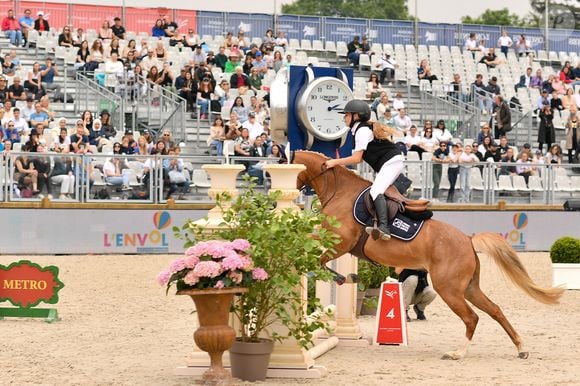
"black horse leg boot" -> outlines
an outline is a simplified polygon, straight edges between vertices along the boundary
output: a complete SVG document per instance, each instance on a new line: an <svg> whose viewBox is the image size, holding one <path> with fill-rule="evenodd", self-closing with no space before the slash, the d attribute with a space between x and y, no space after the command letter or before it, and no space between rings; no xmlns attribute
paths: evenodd
<svg viewBox="0 0 580 386"><path fill-rule="evenodd" d="M391 235L388 225L387 209L387 205L385 197L382 193L374 200L374 204L378 221L378 225L377 229L370 227L366 227L366 232L375 240L379 239L386 240L390 239Z"/></svg>

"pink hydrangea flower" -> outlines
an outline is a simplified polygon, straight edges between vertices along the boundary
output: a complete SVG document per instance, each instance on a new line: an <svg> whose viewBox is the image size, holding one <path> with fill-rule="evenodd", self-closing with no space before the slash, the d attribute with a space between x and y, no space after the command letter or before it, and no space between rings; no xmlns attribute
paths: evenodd
<svg viewBox="0 0 580 386"><path fill-rule="evenodd" d="M240 269L244 267L246 263L242 257L236 253L232 252L226 257L222 260L222 264L224 269L229 270L233 270Z"/></svg>
<svg viewBox="0 0 580 386"><path fill-rule="evenodd" d="M158 283L163 286L167 285L172 274L171 273L169 270L164 270L158 274L157 279Z"/></svg>
<svg viewBox="0 0 580 386"><path fill-rule="evenodd" d="M214 288L219 289L224 288L225 286L223 281L221 280L219 280L214 286Z"/></svg>
<svg viewBox="0 0 580 386"><path fill-rule="evenodd" d="M238 251L245 251L249 249L251 245L250 244L247 239L236 239L230 243L232 248Z"/></svg>
<svg viewBox="0 0 580 386"><path fill-rule="evenodd" d="M266 271L262 268L256 268L252 270L252 277L254 280L261 281L268 279L268 275Z"/></svg>
<svg viewBox="0 0 580 386"><path fill-rule="evenodd" d="M173 261L170 265L170 271L171 273L175 273L180 271L186 268L186 260L181 258Z"/></svg>
<svg viewBox="0 0 580 386"><path fill-rule="evenodd" d="M242 273L233 271L234 272L230 272L228 275L236 285L241 283L243 278L243 274Z"/></svg>
<svg viewBox="0 0 580 386"><path fill-rule="evenodd" d="M199 282L199 278L194 271L190 271L183 279L183 281L187 284L192 286L198 283Z"/></svg>
<svg viewBox="0 0 580 386"><path fill-rule="evenodd" d="M192 272L194 272L197 276L201 277L205 277L212 278L219 276L223 271L222 266L220 263L213 261L200 261L195 267Z"/></svg>

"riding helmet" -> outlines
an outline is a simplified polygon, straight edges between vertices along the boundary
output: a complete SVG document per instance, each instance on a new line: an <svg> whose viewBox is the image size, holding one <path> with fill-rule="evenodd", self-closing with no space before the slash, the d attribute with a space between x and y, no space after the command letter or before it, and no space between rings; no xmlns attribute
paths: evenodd
<svg viewBox="0 0 580 386"><path fill-rule="evenodd" d="M371 110L369 105L365 102L357 99L353 99L346 104L342 113L358 113L361 121L368 121L371 117Z"/></svg>

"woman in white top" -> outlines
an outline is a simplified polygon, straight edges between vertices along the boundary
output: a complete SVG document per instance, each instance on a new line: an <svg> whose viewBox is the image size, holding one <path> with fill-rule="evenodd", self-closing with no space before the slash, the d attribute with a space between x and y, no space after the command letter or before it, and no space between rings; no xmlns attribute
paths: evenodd
<svg viewBox="0 0 580 386"><path fill-rule="evenodd" d="M426 121L424 126L423 137L423 142L422 142L424 150L431 153L436 149L438 148L439 143L436 138L434 138L433 134L433 130L431 121Z"/></svg>
<svg viewBox="0 0 580 386"><path fill-rule="evenodd" d="M470 202L470 176L471 170L473 163L480 162L476 155L472 153L472 148L470 145L466 145L463 152L459 157L459 160L461 195L459 202L463 202L466 203Z"/></svg>
<svg viewBox="0 0 580 386"><path fill-rule="evenodd" d="M369 79L367 83L367 90L366 95L367 99L373 99L379 96L382 90L382 87L379 81L378 75L376 73L372 72Z"/></svg>
<svg viewBox="0 0 580 386"><path fill-rule="evenodd" d="M402 94L399 92L397 92L394 99L393 100L393 109L399 111L397 110L403 109L405 108L405 104L402 98Z"/></svg>
<svg viewBox="0 0 580 386"><path fill-rule="evenodd" d="M377 116L379 117L383 117L385 113L386 110L390 108L389 105L389 101L388 96L385 92L381 95L381 99L380 102L377 106L376 111L377 109Z"/></svg>
<svg viewBox="0 0 580 386"><path fill-rule="evenodd" d="M37 62L35 62L32 69L29 72L28 70L27 79L24 84L24 87L28 89L32 93L36 95L42 90L41 79L41 75L40 64Z"/></svg>
<svg viewBox="0 0 580 386"><path fill-rule="evenodd" d="M451 141L453 137L451 133L447 130L446 131L445 121L441 119L437 122L437 125L433 131L433 136L439 143L444 142L448 144L447 148L447 152L446 155L448 154L450 149L449 149L452 144Z"/></svg>
<svg viewBox="0 0 580 386"><path fill-rule="evenodd" d="M512 40L508 35L506 30L502 30L502 35L498 40L498 47L500 47L501 51L505 56L507 58L508 51L509 49L513 44Z"/></svg>

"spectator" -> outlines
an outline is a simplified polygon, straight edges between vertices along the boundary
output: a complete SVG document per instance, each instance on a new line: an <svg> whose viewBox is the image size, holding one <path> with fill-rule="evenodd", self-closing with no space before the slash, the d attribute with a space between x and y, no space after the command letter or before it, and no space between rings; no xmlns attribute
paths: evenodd
<svg viewBox="0 0 580 386"><path fill-rule="evenodd" d="M193 51L197 46L201 44L200 40L199 35L195 34L193 29L190 28L185 36L183 36L182 42L183 46L192 48Z"/></svg>
<svg viewBox="0 0 580 386"><path fill-rule="evenodd" d="M374 99L378 97L380 97L379 96L383 90L378 76L375 72L371 72L370 76L367 82L367 83L366 99Z"/></svg>
<svg viewBox="0 0 580 386"><path fill-rule="evenodd" d="M248 46L250 45L249 44L245 36L245 32L243 30L239 30L237 36L236 42L238 49L242 50L245 54L249 49Z"/></svg>
<svg viewBox="0 0 580 386"><path fill-rule="evenodd" d="M23 148L24 152L16 158L15 163L15 167L13 179L18 182L18 187L20 191L26 189L30 189L32 195L37 195L41 192L38 189L38 172L34 169L34 165L32 161L29 157L29 153Z"/></svg>
<svg viewBox="0 0 580 386"><path fill-rule="evenodd" d="M121 186L121 190L131 190L129 183L129 169L124 168L124 164L119 157L110 157L112 158L107 158L103 166L103 172L105 176L106 182L114 186Z"/></svg>
<svg viewBox="0 0 580 386"><path fill-rule="evenodd" d="M85 129L85 125L82 119L77 119L75 126L75 133L70 136L71 151L75 153L84 153L85 148L89 147L89 138L87 134L86 136Z"/></svg>
<svg viewBox="0 0 580 386"><path fill-rule="evenodd" d="M480 110L485 114L489 113L488 112L486 96L486 88L483 82L483 74L476 74L476 80L471 84L472 94L476 99Z"/></svg>
<svg viewBox="0 0 580 386"><path fill-rule="evenodd" d="M230 49L230 50L236 46L236 42L233 36L233 33L229 31L226 33L226 37L224 39L224 45L226 49Z"/></svg>
<svg viewBox="0 0 580 386"><path fill-rule="evenodd" d="M489 145L489 147L485 154L483 156L483 160L487 162L493 161L494 162L500 162L501 160L501 154L496 143L492 140Z"/></svg>
<svg viewBox="0 0 580 386"><path fill-rule="evenodd" d="M515 49L518 56L521 57L525 55L528 55L531 51L531 46L529 42L526 38L524 34L521 34L517 42L516 41L516 45Z"/></svg>
<svg viewBox="0 0 580 386"><path fill-rule="evenodd" d="M240 132L241 132L240 136L235 140L234 145L234 151L235 155L239 156L248 157L252 156L251 149L252 151L252 145L249 134L249 130L246 128L242 128ZM249 161L240 162L245 166L246 170L248 170L250 165Z"/></svg>
<svg viewBox="0 0 580 386"><path fill-rule="evenodd" d="M288 45L288 41L284 35L284 32L282 31L278 31L277 33L277 37L275 41L275 45L282 48L286 49Z"/></svg>
<svg viewBox="0 0 580 386"><path fill-rule="evenodd" d="M520 158L516 162L516 174L524 177L525 183L528 184L529 178L532 175L535 168L533 167L529 158L529 152L521 152L518 158Z"/></svg>
<svg viewBox="0 0 580 386"><path fill-rule="evenodd" d="M507 60L507 58L509 48L513 45L513 41L512 40L508 35L507 30L503 29L501 37L498 40L498 47L500 47L501 53L503 53Z"/></svg>
<svg viewBox="0 0 580 386"><path fill-rule="evenodd" d="M86 36L84 32L83 28L77 28L77 29L73 36L74 46L76 47L80 47L82 43L82 42L86 40Z"/></svg>
<svg viewBox="0 0 580 386"><path fill-rule="evenodd" d="M409 130L408 134L405 136L404 141L408 152L410 151L414 151L418 153L420 159L422 159L422 154L424 150L422 146L423 141L422 137L418 135L418 130L416 126L412 125Z"/></svg>
<svg viewBox="0 0 580 386"><path fill-rule="evenodd" d="M533 77L531 76L532 72L532 68L529 66L526 70L526 74L520 76L519 82L514 86L516 93L518 89L519 88L527 88L531 87Z"/></svg>
<svg viewBox="0 0 580 386"><path fill-rule="evenodd" d="M399 113L396 117L395 115L394 121L396 125L396 128L401 131L406 135L408 131L413 124L410 117L406 115L406 111L405 109L401 109L400 108Z"/></svg>
<svg viewBox="0 0 580 386"><path fill-rule="evenodd" d="M229 59L226 63L224 72L227 73L233 73L235 72L237 67L240 66L240 60L239 51L235 50L232 50L229 55Z"/></svg>
<svg viewBox="0 0 580 386"><path fill-rule="evenodd" d="M122 137L121 141L121 145L119 150L119 154L132 155L136 153L136 147L132 145L134 145L134 140L132 144L131 140L132 138L132 133L131 131L127 131L125 135Z"/></svg>
<svg viewBox="0 0 580 386"><path fill-rule="evenodd" d="M214 98L213 89L209 78L203 78L201 83L198 89L197 96L197 103L200 107L201 119L207 119L208 117L209 110L211 106L211 102Z"/></svg>
<svg viewBox="0 0 580 386"><path fill-rule="evenodd" d="M403 294L406 310L406 318L409 323L411 320L408 313L408 308L412 304L418 320L426 320L424 312L426 307L436 298L437 294L431 287L427 279L427 272L425 271L413 270L396 267L395 271L399 276L398 281L402 283Z"/></svg>
<svg viewBox="0 0 580 386"><path fill-rule="evenodd" d="M454 202L454 198L455 188L457 182L457 178L459 173L459 158L462 153L462 148L460 142L455 144L454 143L447 159L449 164L447 170L447 174L450 186L448 192L447 203L451 203Z"/></svg>
<svg viewBox="0 0 580 386"><path fill-rule="evenodd" d="M15 122L13 120L9 120L5 126L4 125L3 136L3 141L4 143L7 139L8 140L12 143L20 143L20 137L23 131L19 131L15 126Z"/></svg>
<svg viewBox="0 0 580 386"><path fill-rule="evenodd" d="M30 122L32 114L35 112L35 102L33 98L31 97L27 97L26 104L21 110L22 116L29 124Z"/></svg>
<svg viewBox="0 0 580 386"><path fill-rule="evenodd" d="M104 54L105 59L109 59L110 58L112 54L116 54L118 58L121 58L122 51L120 45L119 40L115 35L111 40L110 44L105 50L105 56Z"/></svg>
<svg viewBox="0 0 580 386"><path fill-rule="evenodd" d="M44 95L44 91L42 86L41 79L42 77L40 64L38 62L34 62L32 70L28 71L27 77L27 81L25 81L24 87L30 91L34 95L36 100L39 100L42 95Z"/></svg>
<svg viewBox="0 0 580 386"><path fill-rule="evenodd" d="M267 74L268 68L268 66L266 61L263 57L263 55L261 51L256 51L255 56L256 57L252 60L252 64L251 69L255 68L257 69L260 76L263 77L266 72Z"/></svg>
<svg viewBox="0 0 580 386"><path fill-rule="evenodd" d="M94 119L92 127L89 131L89 141L90 145L93 145L97 147L98 152L102 151L103 146L109 144L109 140L106 138L106 134L100 119Z"/></svg>
<svg viewBox="0 0 580 386"><path fill-rule="evenodd" d="M380 95L380 102L376 107L376 113L378 118L379 116L379 119L384 116L387 109L390 111L390 106L388 96L386 92L382 92Z"/></svg>
<svg viewBox="0 0 580 386"><path fill-rule="evenodd" d="M52 58L48 57L45 62L47 64L40 66L41 83L43 90L55 91L57 94L60 90L60 86L54 83L54 77L59 75L58 69L55 63L54 64Z"/></svg>
<svg viewBox="0 0 580 386"><path fill-rule="evenodd" d="M194 81L191 71L182 70L183 77L183 81L178 82L180 87L177 87L177 80L176 83L176 87L180 97L184 98L187 102L187 111L191 112L195 111L197 94L198 91L197 82Z"/></svg>
<svg viewBox="0 0 580 386"><path fill-rule="evenodd" d="M230 100L230 86L227 80L226 79L222 79L220 83L216 88L215 90L215 94L219 101L222 107L226 105L226 101Z"/></svg>
<svg viewBox="0 0 580 386"><path fill-rule="evenodd" d="M178 26L176 22L170 20L169 15L168 16L167 14L163 16L163 28L165 36L165 37L169 37L169 38L173 36L177 33Z"/></svg>
<svg viewBox="0 0 580 386"><path fill-rule="evenodd" d="M348 58L351 62L353 66L358 67L359 63L360 54L362 53L362 46L359 40L359 36L354 36L353 40L347 45L347 56Z"/></svg>
<svg viewBox="0 0 580 386"><path fill-rule="evenodd" d="M475 55L478 50L479 52L476 33L472 32L469 35L469 36L464 45L464 49L471 52L472 56L475 60Z"/></svg>
<svg viewBox="0 0 580 386"><path fill-rule="evenodd" d="M511 112L507 104L501 95L496 95L495 102L498 107L497 108L496 122L495 139L497 139L504 135L511 130Z"/></svg>
<svg viewBox="0 0 580 386"><path fill-rule="evenodd" d="M561 116L561 111L564 110L564 106L562 101L557 93L558 92L554 92L553 91L552 96L549 100L549 106L551 107L552 111L552 112L559 111ZM542 108L545 106L543 96L542 98ZM538 109L541 111L541 108Z"/></svg>
<svg viewBox="0 0 580 386"><path fill-rule="evenodd" d="M0 103L1 103L8 99L9 95L9 89L7 85L7 80L4 76L0 75Z"/></svg>
<svg viewBox="0 0 580 386"><path fill-rule="evenodd" d="M561 165L562 163L562 151L561 147L557 144L553 144L549 149L549 150L546 155L545 159L545 163L550 164L554 164Z"/></svg>
<svg viewBox="0 0 580 386"><path fill-rule="evenodd" d="M17 102L25 103L27 96L24 87L22 86L20 77L16 76L13 79L13 83L8 89L8 99L12 101L15 106Z"/></svg>
<svg viewBox="0 0 580 386"><path fill-rule="evenodd" d="M43 127L40 123L36 127L31 129L29 140L27 141L23 147L25 151L32 152L37 152L37 148L40 144L40 138L43 134Z"/></svg>
<svg viewBox="0 0 580 386"><path fill-rule="evenodd" d="M248 129L249 133L249 141L251 142L263 132L264 130L263 126L257 121L255 112L249 112L247 120L242 123L242 128Z"/></svg>
<svg viewBox="0 0 580 386"><path fill-rule="evenodd" d="M151 37L164 37L165 35L164 27L162 19L157 19L154 26L153 25Z"/></svg>
<svg viewBox="0 0 580 386"><path fill-rule="evenodd" d="M33 162L34 168L37 172L37 177L38 189L41 193L43 191L44 187L46 187L48 199L52 199L51 185L49 183L49 178L51 171L51 160L46 154L46 149L41 143L36 146L36 154L33 158ZM43 198L43 196L39 194L39 198Z"/></svg>
<svg viewBox="0 0 580 386"><path fill-rule="evenodd" d="M255 93L259 92L262 88L262 79L257 68L253 67L251 71L251 75L249 77L249 86Z"/></svg>
<svg viewBox="0 0 580 386"><path fill-rule="evenodd" d="M42 33L50 31L50 27L48 21L44 19L44 12L42 11L38 11L37 14L37 18L34 22L34 29L42 34Z"/></svg>
<svg viewBox="0 0 580 386"><path fill-rule="evenodd" d="M547 79L543 81L542 86L541 85L542 90L547 90L550 95L554 90L553 86L552 88L552 83L555 78L555 76L553 75L549 75Z"/></svg>
<svg viewBox="0 0 580 386"><path fill-rule="evenodd" d="M20 17L19 19L19 23L22 33L24 41L24 42L23 46L27 44L28 36L28 32L32 29L34 28L34 20L31 16L31 10L27 8L27 9L24 10L24 16Z"/></svg>
<svg viewBox="0 0 580 386"><path fill-rule="evenodd" d="M108 110L102 110L100 114L100 117L104 132L105 132L105 137L111 140L112 139L116 136L116 131L114 127L111 122L111 116Z"/></svg>
<svg viewBox="0 0 580 386"><path fill-rule="evenodd" d="M151 72L152 68L155 67L157 68L161 67L161 62L154 56L155 52L154 49L149 49L146 57L142 59L140 63L140 67L147 73Z"/></svg>
<svg viewBox="0 0 580 386"><path fill-rule="evenodd" d="M225 127L222 118L219 116L214 119L213 125L210 128L210 133L208 137L207 142L208 147L216 149L217 156L223 156L223 142L225 139Z"/></svg>
<svg viewBox="0 0 580 386"><path fill-rule="evenodd" d="M241 66L237 66L235 70L235 74L233 74L230 78L230 87L236 89L242 87L249 87L249 80L247 76L243 73L243 69Z"/></svg>
<svg viewBox="0 0 580 386"><path fill-rule="evenodd" d="M567 121L565 128L566 146L568 158L568 163L572 164L575 160L577 163L579 159L580 143L580 121L578 117L578 113L576 107L570 110L570 115Z"/></svg>
<svg viewBox="0 0 580 386"><path fill-rule="evenodd" d="M12 105L11 101L9 99L5 101L2 109L0 109L0 118L1 122L5 122L9 119L13 119L14 115L13 117Z"/></svg>
<svg viewBox="0 0 580 386"><path fill-rule="evenodd" d="M432 168L433 174L432 178L433 182L433 201L438 202L439 200L439 193L440 183L442 175L442 164L449 162L446 155L449 153L447 143L443 142L439 143L439 147L434 151L431 159L432 163Z"/></svg>
<svg viewBox="0 0 580 386"><path fill-rule="evenodd" d="M30 117L30 126L35 127L39 124L42 124L43 128L44 128L48 127L49 121L49 116L44 110L43 112L42 105L38 102L36 103L35 104L35 111Z"/></svg>
<svg viewBox="0 0 580 386"><path fill-rule="evenodd" d="M115 17L114 20L114 24L111 28L113 34L119 39L125 39L125 35L126 31L124 27L122 25L121 20L119 17Z"/></svg>
<svg viewBox="0 0 580 386"><path fill-rule="evenodd" d="M81 71L87 71L86 66L87 64L90 60L90 54L89 45L87 40L83 40L77 52L76 60L75 61L74 68Z"/></svg>
<svg viewBox="0 0 580 386"><path fill-rule="evenodd" d="M549 97L548 92L547 90L543 89L540 97L538 98L537 103L537 110L538 112L543 110L544 106L550 106L551 104L551 99L555 99L553 97L551 98ZM555 91L554 94L559 101L558 95Z"/></svg>
<svg viewBox="0 0 580 386"><path fill-rule="evenodd" d="M158 84L165 89L169 90L173 92L175 91L174 87L173 86L173 82L175 77L173 73L173 71L169 63L164 61L163 65L162 70L159 75L159 77L157 80L157 84Z"/></svg>
<svg viewBox="0 0 580 386"><path fill-rule="evenodd" d="M238 118L238 116L232 107L232 111L230 113L230 118L225 127L226 139L229 140L235 140L241 133L242 124Z"/></svg>
<svg viewBox="0 0 580 386"><path fill-rule="evenodd" d="M545 105L539 114L540 121L538 133L539 150L543 150L543 144L546 143L548 148L548 150L555 141L555 132L553 122L553 116L552 111L550 105Z"/></svg>
<svg viewBox="0 0 580 386"><path fill-rule="evenodd" d="M83 126L85 130L85 135L88 135L92 127L93 121L93 117L92 113L88 110L85 110L81 115L81 120L83 124Z"/></svg>
<svg viewBox="0 0 580 386"><path fill-rule="evenodd" d="M98 37L99 39L103 40L112 39L114 36L113 32L111 28L110 23L108 20L104 20L99 30Z"/></svg>
<svg viewBox="0 0 580 386"><path fill-rule="evenodd" d="M60 153L68 153L70 150L70 144L71 146L70 138L68 135L68 131L66 127L66 119L62 118L58 123L64 122L65 127L60 126L60 132L55 141L53 145L53 151Z"/></svg>
<svg viewBox="0 0 580 386"><path fill-rule="evenodd" d="M72 158L67 156L63 156L59 157L55 157L54 166L50 174L50 181L47 186L50 186L52 182L60 186L60 192L59 199L64 200L70 200L75 191L75 175L72 162Z"/></svg>
<svg viewBox="0 0 580 386"><path fill-rule="evenodd" d="M4 58L4 60L1 64L1 67L3 75L8 76L14 76L16 71L16 66L13 62L10 54L6 54Z"/></svg>
<svg viewBox="0 0 580 386"><path fill-rule="evenodd" d="M468 203L470 202L470 176L471 170L473 163L480 162L476 155L472 153L472 147L469 145L465 145L463 153L459 157L459 166L461 193L461 197L459 202Z"/></svg>
<svg viewBox="0 0 580 386"><path fill-rule="evenodd" d="M11 120L14 125L15 130L20 134L24 132L28 132L29 128L27 121L21 116L21 112L19 108L14 108L13 111L13 117Z"/></svg>
<svg viewBox="0 0 580 386"><path fill-rule="evenodd" d="M477 136L476 142L479 143L483 143L485 137L491 137L491 129L489 125L490 124L484 123L482 126L480 131Z"/></svg>
<svg viewBox="0 0 580 386"><path fill-rule="evenodd" d="M565 83L558 77L553 76L551 83L552 90L556 92L561 95L565 94L567 89Z"/></svg>
<svg viewBox="0 0 580 386"><path fill-rule="evenodd" d="M193 53L192 54L192 58L190 62L190 65L195 67L201 64L206 62L207 55L203 52L202 47L198 45L199 46L196 46Z"/></svg>
<svg viewBox="0 0 580 386"><path fill-rule="evenodd" d="M529 85L530 88L542 88L544 82L542 77L542 73L541 69L537 69L535 75L531 77Z"/></svg>
<svg viewBox="0 0 580 386"><path fill-rule="evenodd" d="M481 63L486 64L487 68L494 68L498 65L502 63L502 60L498 58L495 54L495 51L493 47L490 47L486 55L484 55L481 59L479 63Z"/></svg>
<svg viewBox="0 0 580 386"><path fill-rule="evenodd" d="M207 54L206 61L205 61L207 65L210 69L215 67L216 66L216 62L214 52L212 51L208 51Z"/></svg>
<svg viewBox="0 0 580 386"><path fill-rule="evenodd" d="M184 199L184 195L189 192L190 178L188 170L184 168L184 161L180 158L173 157L163 159L163 164L164 172L167 176L169 181L169 189L167 198L170 198L176 191L180 190L177 200L181 200ZM179 146L173 146L168 151L168 155L173 156L179 155L180 151Z"/></svg>
<svg viewBox="0 0 580 386"><path fill-rule="evenodd" d="M417 70L417 72L419 80L428 80L431 84L433 80L438 80L437 76L431 73L431 69L426 59L422 59L424 60L421 60L420 65Z"/></svg>
<svg viewBox="0 0 580 386"><path fill-rule="evenodd" d="M86 71L95 71L102 62L103 64L105 59L104 55L104 51L101 39L95 39L92 46L90 50L90 60L85 66Z"/></svg>
<svg viewBox="0 0 580 386"><path fill-rule="evenodd" d="M135 39L131 39L130 41L129 39L127 46L123 48L122 52L120 56L123 60L126 60L128 57L130 52L132 52L135 54L137 50L136 41Z"/></svg>
<svg viewBox="0 0 580 386"><path fill-rule="evenodd" d="M217 67L221 68L222 71L225 72L226 62L227 64L228 59L227 55L225 53L225 46L220 46L219 49L218 54L216 54L214 60Z"/></svg>
<svg viewBox="0 0 580 386"><path fill-rule="evenodd" d="M431 152L431 153L436 149L438 148L439 142L435 139L433 135L433 131L432 122L428 120L429 121L425 121L424 126L422 137L423 137L423 141L422 145L423 149L427 152Z"/></svg>
<svg viewBox="0 0 580 386"><path fill-rule="evenodd" d="M512 147L508 147L505 153L501 158L501 162L504 163L509 163L513 165L503 165L500 170L499 175L516 175L516 169L515 165L514 165L516 161L514 155L514 151Z"/></svg>
<svg viewBox="0 0 580 386"><path fill-rule="evenodd" d="M453 137L450 131L446 129L446 125L444 120L439 119L433 133L434 138L440 143L447 143L447 146L445 154L448 155L452 144L451 142Z"/></svg>
<svg viewBox="0 0 580 386"><path fill-rule="evenodd" d="M59 46L68 47L73 47L74 42L70 27L68 26L64 26L61 33L58 38L58 44Z"/></svg>
<svg viewBox="0 0 580 386"><path fill-rule="evenodd" d="M462 83L460 75L456 73L456 74L453 75L453 80L450 84L453 88L454 89L450 93L451 98L467 103L469 100L469 95L465 94L463 91Z"/></svg>
<svg viewBox="0 0 580 386"><path fill-rule="evenodd" d="M566 93L562 99L562 104L564 109L568 110L572 108L571 107L576 105L576 102L573 88L567 88ZM554 93L554 94L558 95L555 93Z"/></svg>
<svg viewBox="0 0 580 386"><path fill-rule="evenodd" d="M384 55L378 62L375 66L375 68L380 68L381 73L380 74L380 84L384 84L386 78L388 81L390 86L395 77L395 71L399 66L395 60L391 56L390 52L385 52Z"/></svg>

